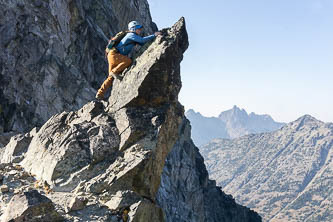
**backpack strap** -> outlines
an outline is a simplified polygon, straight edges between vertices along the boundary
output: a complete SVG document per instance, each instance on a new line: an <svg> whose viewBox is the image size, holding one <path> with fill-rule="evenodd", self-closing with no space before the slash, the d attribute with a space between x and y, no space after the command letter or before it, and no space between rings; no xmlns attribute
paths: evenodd
<svg viewBox="0 0 333 222"><path fill-rule="evenodd" d="M124 44L121 46L119 47L123 48L129 45L134 44L138 44L136 42L132 40L133 41L127 42L129 43ZM134 33L130 31L127 31L126 35L124 37L129 33ZM115 48L119 46L118 45L121 43L119 42Z"/></svg>

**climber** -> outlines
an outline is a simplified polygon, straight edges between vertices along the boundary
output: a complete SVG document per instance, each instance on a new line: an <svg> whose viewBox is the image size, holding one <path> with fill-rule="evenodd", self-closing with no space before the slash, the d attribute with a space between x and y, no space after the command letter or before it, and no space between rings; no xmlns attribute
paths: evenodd
<svg viewBox="0 0 333 222"><path fill-rule="evenodd" d="M104 99L104 95L107 89L111 87L114 78L119 78L119 74L125 69L131 65L132 61L128 56L128 55L136 44L143 45L147 42L153 40L157 36L163 34L160 32L154 32L156 33L145 37L141 37L140 34L142 31L143 27L140 23L136 21L131 21L128 25L129 32L123 37L119 44L114 47L107 53L107 57L109 65L109 74L107 78L101 86L96 95L96 99L100 100Z"/></svg>

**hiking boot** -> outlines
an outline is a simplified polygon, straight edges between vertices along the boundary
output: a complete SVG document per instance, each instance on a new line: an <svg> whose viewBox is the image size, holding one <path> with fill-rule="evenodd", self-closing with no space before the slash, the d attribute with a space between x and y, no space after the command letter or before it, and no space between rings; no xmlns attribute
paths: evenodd
<svg viewBox="0 0 333 222"><path fill-rule="evenodd" d="M99 94L97 93L95 97L97 100L104 100L104 95Z"/></svg>
<svg viewBox="0 0 333 222"><path fill-rule="evenodd" d="M110 75L114 77L116 79L117 79L121 81L123 78L123 77L119 75L121 74L116 74L111 72Z"/></svg>

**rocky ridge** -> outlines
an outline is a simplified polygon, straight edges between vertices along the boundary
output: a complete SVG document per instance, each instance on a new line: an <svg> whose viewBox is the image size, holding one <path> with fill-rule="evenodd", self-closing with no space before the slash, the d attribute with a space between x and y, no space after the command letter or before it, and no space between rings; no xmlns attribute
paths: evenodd
<svg viewBox="0 0 333 222"><path fill-rule="evenodd" d="M333 168L333 124L319 121L309 115L305 115L297 120L288 124L279 130L275 132L244 136L233 140L218 139L200 148L211 177L222 187L225 192L232 194L239 203L252 208L259 212L265 221L333 221L333 199L332 192L333 182L332 178Z"/></svg>
<svg viewBox="0 0 333 222"><path fill-rule="evenodd" d="M137 55L136 63L124 73L123 79L115 81L113 90L109 102L89 102L77 111L64 112L53 115L38 131L20 135L4 148L2 159L11 162L2 166L3 183L8 189L1 198L1 207L2 221L25 219L31 221L48 220L53 217L55 221L59 220L72 221L220 221L261 221L260 217L254 212L235 203L231 196L226 195L209 179L203 160L190 138L190 126L184 115L184 109L178 101L178 94L181 87L180 72L180 63L189 43L183 17L172 28L163 30L164 35L160 36ZM22 202L26 203L26 211L13 214L11 209L16 209ZM29 213L32 208L36 210L36 216ZM182 203L178 211L173 208ZM8 175L20 175L24 177L12 177Z"/></svg>

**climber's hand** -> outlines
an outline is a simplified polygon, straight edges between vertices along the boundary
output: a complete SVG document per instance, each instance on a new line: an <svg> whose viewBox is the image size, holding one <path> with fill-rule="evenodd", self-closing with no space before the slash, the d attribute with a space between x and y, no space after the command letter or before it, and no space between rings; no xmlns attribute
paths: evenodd
<svg viewBox="0 0 333 222"><path fill-rule="evenodd" d="M162 35L162 32L155 32L155 36Z"/></svg>

